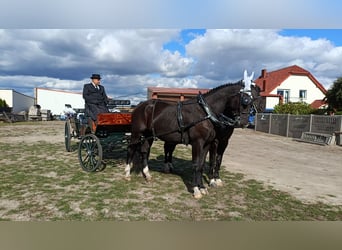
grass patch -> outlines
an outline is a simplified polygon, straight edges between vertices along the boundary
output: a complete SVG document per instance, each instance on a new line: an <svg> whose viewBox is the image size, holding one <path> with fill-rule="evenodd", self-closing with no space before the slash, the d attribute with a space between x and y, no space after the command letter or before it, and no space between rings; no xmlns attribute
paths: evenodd
<svg viewBox="0 0 342 250"><path fill-rule="evenodd" d="M77 151L66 152L63 140L58 142L46 140L33 143L6 143L0 142L0 148L2 155L0 162L1 179L0 186L0 220L21 221L50 221L65 220L88 221L223 221L312 221L321 220L338 221L342 220L342 213L341 206L330 206L322 203L310 204L305 204L288 194L266 186L262 183L254 180L246 180L242 174L236 174L222 170L221 176L225 185L221 188L209 189L209 195L198 201L193 199L186 186L191 178L191 146L178 145L174 154L174 162L175 170L173 174L165 174L161 171L163 162L163 142L156 141L152 147L150 163L151 173L153 177L152 183L146 183L140 173L133 173L131 182L124 181L124 161L122 157L106 160L107 166L102 172L90 173L82 171L77 158ZM59 123L53 130L50 126L45 130L54 135L59 133L63 137L64 123ZM31 131L35 131L36 122L22 127ZM15 134L20 135L18 128L22 125L8 125L16 127ZM47 122L41 126L49 126ZM10 133L4 129L6 135Z"/></svg>

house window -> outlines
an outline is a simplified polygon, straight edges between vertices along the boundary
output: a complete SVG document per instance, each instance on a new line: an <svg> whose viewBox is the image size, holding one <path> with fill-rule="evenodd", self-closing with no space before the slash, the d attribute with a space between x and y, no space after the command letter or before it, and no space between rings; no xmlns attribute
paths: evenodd
<svg viewBox="0 0 342 250"><path fill-rule="evenodd" d="M299 98L301 101L306 100L307 96L307 90L299 90Z"/></svg>
<svg viewBox="0 0 342 250"><path fill-rule="evenodd" d="M277 92L277 94L282 96L283 98L283 103L288 103L290 98L290 90L286 89L278 89Z"/></svg>

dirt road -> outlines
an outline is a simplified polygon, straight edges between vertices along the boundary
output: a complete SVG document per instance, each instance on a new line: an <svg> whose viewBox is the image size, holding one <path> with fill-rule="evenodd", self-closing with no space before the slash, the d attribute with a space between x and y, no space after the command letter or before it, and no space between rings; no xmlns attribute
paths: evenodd
<svg viewBox="0 0 342 250"><path fill-rule="evenodd" d="M246 178L259 180L277 189L290 193L299 199L305 202L315 202L320 201L327 204L342 205L342 147L333 144L325 146L294 141L293 139L254 131L249 129L236 129L232 137L228 148L225 153L223 160L223 164L227 170L244 174Z"/></svg>

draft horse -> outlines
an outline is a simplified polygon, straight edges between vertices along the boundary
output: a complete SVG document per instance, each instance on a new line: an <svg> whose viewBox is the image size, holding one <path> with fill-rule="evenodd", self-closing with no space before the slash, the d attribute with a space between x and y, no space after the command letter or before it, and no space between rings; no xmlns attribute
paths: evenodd
<svg viewBox="0 0 342 250"><path fill-rule="evenodd" d="M209 186L214 187L218 187L224 185L220 177L220 171L223 155L228 146L230 139L233 133L235 128L242 124L239 124L233 120L232 122L222 122L218 125L215 126L215 131L216 135L215 139L212 143L209 150L209 169L208 174L209 182ZM164 172L168 173L172 171L174 167L172 161L173 155L176 145L175 143L165 142L164 145ZM259 87L252 82L249 86L251 87L251 91L252 101L253 101L252 106L256 112L260 111L259 105L260 99L260 93L261 91ZM244 80L246 83L246 75Z"/></svg>
<svg viewBox="0 0 342 250"><path fill-rule="evenodd" d="M243 90L245 85L242 81L232 84L225 84L215 88L202 95L201 93L196 97L186 101L176 103L176 104L156 99L151 99L141 103L136 107L132 113L131 129L131 140L127 150L127 157L125 171L125 178L129 180L132 167L135 159L139 159L143 175L148 182L152 177L149 172L148 161L150 150L154 140L157 138L167 143L176 144L190 144L192 147L192 164L193 174L191 183L194 197L198 199L207 192L202 180L203 168L206 156L210 148L215 141L217 131L215 128L223 123L231 123L244 125L248 125L248 117L252 102L251 96Z"/></svg>

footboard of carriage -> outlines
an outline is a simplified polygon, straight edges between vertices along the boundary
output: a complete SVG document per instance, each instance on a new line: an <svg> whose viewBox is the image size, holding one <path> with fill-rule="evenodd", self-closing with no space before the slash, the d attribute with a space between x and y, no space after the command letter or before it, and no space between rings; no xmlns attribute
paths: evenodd
<svg viewBox="0 0 342 250"><path fill-rule="evenodd" d="M96 123L87 118L83 118L83 120L76 120L79 130L71 132L70 137L77 137L79 141L77 147L79 163L84 171L89 172L101 171L105 168L106 164L105 160L114 158L121 154L121 155L126 153L127 146L130 140L131 122L131 117L132 109L126 105L126 107L120 106L119 108L117 103L114 109L108 109L114 112L98 114ZM72 151L70 139L67 139L68 129L67 120L66 125L66 145L67 151ZM80 129L84 129L85 134L80 133ZM127 100L125 104L129 103Z"/></svg>

